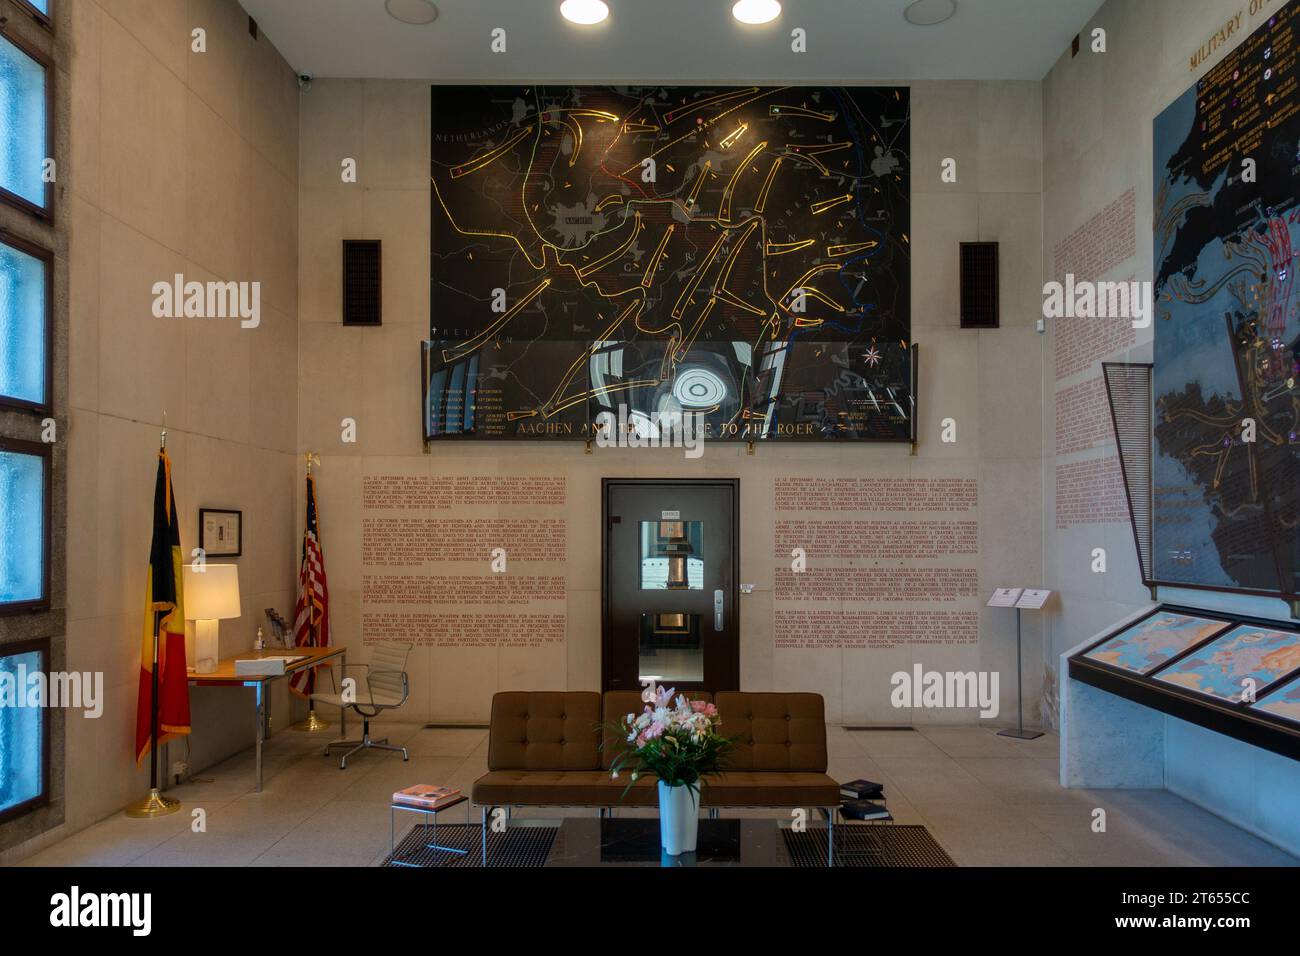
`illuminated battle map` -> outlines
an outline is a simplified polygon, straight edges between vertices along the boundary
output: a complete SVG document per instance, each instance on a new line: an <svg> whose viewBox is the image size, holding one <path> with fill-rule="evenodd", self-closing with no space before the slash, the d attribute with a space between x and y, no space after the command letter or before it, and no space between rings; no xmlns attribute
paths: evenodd
<svg viewBox="0 0 1300 956"><path fill-rule="evenodd" d="M910 338L909 99L906 88L436 87L432 89L431 331L422 362L425 437L586 439L606 414L644 437L676 413L700 415L706 437L724 440L911 440L913 429L913 351Z"/></svg>
<svg viewBox="0 0 1300 956"><path fill-rule="evenodd" d="M1300 3L1289 3L1155 120L1154 329L1154 578L1163 582L1297 594L1300 502L1300 388L1300 328L1294 255L1300 244L1300 108L1296 64Z"/></svg>

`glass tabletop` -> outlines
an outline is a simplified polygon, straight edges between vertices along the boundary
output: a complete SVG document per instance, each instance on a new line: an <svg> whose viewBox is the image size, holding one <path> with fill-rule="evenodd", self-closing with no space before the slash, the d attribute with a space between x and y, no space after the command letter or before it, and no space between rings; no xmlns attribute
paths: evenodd
<svg viewBox="0 0 1300 956"><path fill-rule="evenodd" d="M660 844L659 821L654 818L567 818L562 821L546 821L546 825L557 826L557 832L545 866L571 867L610 866L751 866L766 867L791 865L779 821L774 819L700 819L696 852L673 857L663 853Z"/></svg>

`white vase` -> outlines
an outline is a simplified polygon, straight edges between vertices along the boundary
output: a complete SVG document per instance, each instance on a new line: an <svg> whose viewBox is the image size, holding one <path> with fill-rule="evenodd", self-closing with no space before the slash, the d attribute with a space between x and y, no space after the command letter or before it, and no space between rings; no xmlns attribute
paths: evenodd
<svg viewBox="0 0 1300 956"><path fill-rule="evenodd" d="M658 786L661 845L664 852L672 856L696 852L699 815L698 791L694 792L687 786L672 786L660 780Z"/></svg>

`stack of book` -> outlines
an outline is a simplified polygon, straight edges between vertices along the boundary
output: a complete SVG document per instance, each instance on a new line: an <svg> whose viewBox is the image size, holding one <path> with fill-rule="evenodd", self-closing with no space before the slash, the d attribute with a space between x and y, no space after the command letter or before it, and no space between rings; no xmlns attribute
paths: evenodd
<svg viewBox="0 0 1300 956"><path fill-rule="evenodd" d="M414 785L393 793L393 801L395 805L407 806L425 810L439 810L459 802L464 799L460 790L452 788L432 785Z"/></svg>
<svg viewBox="0 0 1300 956"><path fill-rule="evenodd" d="M840 813L844 818L863 821L892 820L892 816L887 809L884 802L883 785L863 779L859 779L840 785L841 801Z"/></svg>

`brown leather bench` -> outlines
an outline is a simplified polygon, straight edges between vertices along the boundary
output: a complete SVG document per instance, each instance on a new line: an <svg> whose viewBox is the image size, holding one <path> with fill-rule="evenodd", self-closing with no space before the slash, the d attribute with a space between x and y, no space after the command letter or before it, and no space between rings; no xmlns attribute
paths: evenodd
<svg viewBox="0 0 1300 956"><path fill-rule="evenodd" d="M497 807L596 807L602 814L615 807L657 807L656 779L645 775L630 786L627 772L612 780L610 767L625 743L604 726L623 723L628 713L639 713L643 705L637 691L586 692L576 691L514 692L497 692L492 705L487 773L474 782L471 799L482 807L485 839L489 811ZM701 803L714 816L722 808L823 808L832 819L840 801L839 784L827 775L827 752L823 697L817 693L725 692L689 692L690 699L712 699L719 709L722 734L738 738L721 774L709 776L701 788Z"/></svg>

